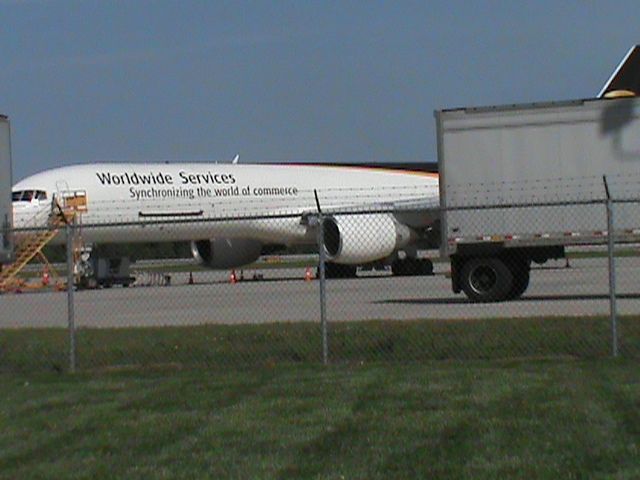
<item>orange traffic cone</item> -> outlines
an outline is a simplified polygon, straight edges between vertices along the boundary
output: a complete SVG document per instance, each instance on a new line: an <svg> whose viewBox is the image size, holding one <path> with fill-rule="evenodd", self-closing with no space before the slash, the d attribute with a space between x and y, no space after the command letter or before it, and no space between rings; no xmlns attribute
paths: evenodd
<svg viewBox="0 0 640 480"><path fill-rule="evenodd" d="M305 275L304 280L307 281L311 281L313 278L312 272L310 267L307 267L305 271Z"/></svg>
<svg viewBox="0 0 640 480"><path fill-rule="evenodd" d="M235 271L236 270L232 270L230 276L230 283L234 284L237 283L237 277Z"/></svg>
<svg viewBox="0 0 640 480"><path fill-rule="evenodd" d="M46 264L43 269L42 278L42 285L44 286L48 286L50 282L50 276L49 272L48 267Z"/></svg>

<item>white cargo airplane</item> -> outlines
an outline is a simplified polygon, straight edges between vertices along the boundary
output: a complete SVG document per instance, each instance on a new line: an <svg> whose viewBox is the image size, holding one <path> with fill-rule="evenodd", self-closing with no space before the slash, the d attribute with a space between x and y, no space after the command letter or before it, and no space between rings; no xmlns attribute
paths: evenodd
<svg viewBox="0 0 640 480"><path fill-rule="evenodd" d="M323 224L326 251L329 259L328 276L355 275L356 266L376 262L390 263L395 274L406 274L410 272L431 273L431 262L417 258L416 247L427 243L437 229L438 175L417 170L328 165L240 165L236 156L231 164L204 163L166 164L107 163L70 166L46 171L29 177L16 184L13 189L14 228L32 228L34 218L41 218L41 227L46 220L41 211L52 208L52 201L81 191L86 195L88 211L82 215L82 223L93 227L83 229L83 241L90 242L191 241L194 258L202 264L215 269L238 267L256 261L265 245L315 244L317 229L308 219L321 208L326 216ZM615 98L637 95L640 91L640 48L634 45L622 60L597 96Z"/></svg>
<svg viewBox="0 0 640 480"><path fill-rule="evenodd" d="M353 276L357 266L377 262L390 263L395 274L430 273L433 267L427 259L417 259L416 248L429 237L436 217L434 209L438 204L438 175L423 171L359 166L238 164L201 163L176 164L158 163L110 163L70 166L50 170L28 177L13 187L14 228L32 228L34 217L44 222L55 201L60 202L71 195L85 195L88 210L82 214L82 239L88 243L190 241L194 258L203 265L216 269L227 269L251 263L259 257L264 246L316 244L317 227L309 219L318 212L318 204L323 212L326 251L330 262L328 276Z"/></svg>

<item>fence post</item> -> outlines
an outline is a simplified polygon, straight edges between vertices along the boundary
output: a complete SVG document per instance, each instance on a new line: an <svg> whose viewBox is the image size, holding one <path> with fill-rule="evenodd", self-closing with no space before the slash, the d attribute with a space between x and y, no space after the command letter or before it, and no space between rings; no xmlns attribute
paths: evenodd
<svg viewBox="0 0 640 480"><path fill-rule="evenodd" d="M618 357L618 352L617 314L616 295L615 259L614 254L615 241L614 234L614 208L607 183L606 176L603 177L606 195L607 229L608 249L609 292L610 310L610 317L612 341L612 353L613 357Z"/></svg>
<svg viewBox="0 0 640 480"><path fill-rule="evenodd" d="M314 194L318 211L317 224L317 241L319 253L319 271L320 297L321 328L322 334L322 347L323 365L328 365L328 330L326 314L326 286L325 263L324 231L323 222L323 217L316 189L314 190Z"/></svg>
<svg viewBox="0 0 640 480"><path fill-rule="evenodd" d="M75 284L74 271L75 264L74 257L75 215L69 224L67 222L66 230L67 280L67 297L68 319L69 349L69 368L71 373L75 373L76 369L76 339L75 322L74 299L74 282Z"/></svg>

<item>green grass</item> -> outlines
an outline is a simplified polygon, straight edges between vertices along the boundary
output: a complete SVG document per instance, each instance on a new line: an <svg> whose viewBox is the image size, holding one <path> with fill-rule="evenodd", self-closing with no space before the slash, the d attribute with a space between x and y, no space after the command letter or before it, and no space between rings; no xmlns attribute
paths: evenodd
<svg viewBox="0 0 640 480"><path fill-rule="evenodd" d="M605 317L573 318L549 318L462 320L368 321L331 323L328 328L329 358L332 363L385 362L420 362L432 360L483 360L560 357L573 358L605 358L611 354L611 336L609 319ZM81 369L130 366L178 365L182 367L205 366L212 368L259 366L279 364L316 364L322 362L322 345L320 324L302 322L253 325L210 325L182 327L79 329L76 334L77 366ZM40 371L65 371L69 364L69 335L65 329L23 329L19 330L0 330L0 371L17 372ZM640 318L633 316L620 318L618 327L620 352L625 357L640 358Z"/></svg>
<svg viewBox="0 0 640 480"><path fill-rule="evenodd" d="M466 321L438 320L338 322L329 325L329 355L331 363L388 362L408 362L436 360L467 360L560 357L587 359L592 358L606 358L612 352L609 319L605 317L577 318L555 318L470 320ZM77 352L77 366L81 369L127 366L178 365L183 367L204 366L218 369L279 364L319 364L322 360L321 328L318 323L302 322L253 325L212 325L180 327L100 329L79 329L76 336ZM0 371L21 372L41 370L65 371L68 366L68 332L63 329L23 329L19 330L0 330ZM619 343L622 356L640 358L640 318L633 316L621 318L619 322Z"/></svg>
<svg viewBox="0 0 640 480"><path fill-rule="evenodd" d="M78 374L68 374L68 333L61 329L0 330L0 478L123 478L382 479L393 478L640 478L640 375L636 364L640 353L640 318L622 317L619 325L622 360L611 360L609 324L606 317L577 318L493 319L468 321L434 320L343 322L329 325L330 366L322 367L320 326L312 323L154 328L80 329L77 333Z"/></svg>
<svg viewBox="0 0 640 480"><path fill-rule="evenodd" d="M634 361L566 360L437 362L330 366L284 365L229 369L161 368L95 372L73 375L53 373L0 374L0 478L115 479L191 478L312 479L466 478L473 479L532 478L638 478L640 474L640 376Z"/></svg>
<svg viewBox="0 0 640 480"><path fill-rule="evenodd" d="M567 253L567 257L572 258L578 259L589 258L602 258L608 256L608 252L606 251L575 251ZM640 255L640 251L636 248L616 248L614 251L614 257L618 258L631 257L636 257Z"/></svg>

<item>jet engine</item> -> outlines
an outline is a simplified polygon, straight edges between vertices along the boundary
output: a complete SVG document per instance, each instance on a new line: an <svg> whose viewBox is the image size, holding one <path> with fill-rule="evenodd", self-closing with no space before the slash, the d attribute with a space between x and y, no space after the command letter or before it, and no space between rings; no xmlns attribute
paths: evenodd
<svg viewBox="0 0 640 480"><path fill-rule="evenodd" d="M335 263L359 265L386 258L396 250L409 244L414 238L414 233L408 226L398 223L390 214L374 214L358 215L352 214L350 215L337 215L326 218L323 222L323 234L325 250L330 261Z"/></svg>
<svg viewBox="0 0 640 480"><path fill-rule="evenodd" d="M258 241L253 239L239 238L216 238L209 240L191 241L191 249L194 259L200 264L213 269L224 269L242 266L253 262L259 258L262 248L262 244Z"/></svg>

